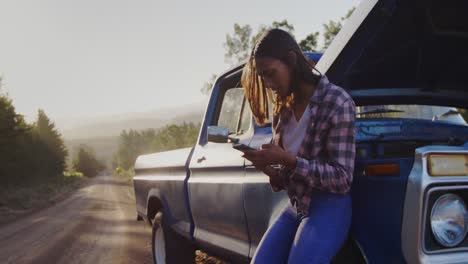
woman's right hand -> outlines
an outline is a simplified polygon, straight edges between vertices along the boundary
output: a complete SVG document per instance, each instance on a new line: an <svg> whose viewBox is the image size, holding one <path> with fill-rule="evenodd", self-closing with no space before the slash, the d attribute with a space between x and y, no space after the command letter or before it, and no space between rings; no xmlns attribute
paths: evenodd
<svg viewBox="0 0 468 264"><path fill-rule="evenodd" d="M279 171L270 165L268 165L269 163L264 161L260 159L261 160L252 159L252 157L256 157L256 153L260 152L262 152L257 150L253 151L249 150L245 150L247 151L243 151L244 153L243 157L247 159L252 162L252 165L257 169L261 171L266 174L269 178L270 185L272 186L273 191L277 192L282 190L283 189L284 189L282 180L279 177Z"/></svg>
<svg viewBox="0 0 468 264"><path fill-rule="evenodd" d="M282 186L282 182L280 178L279 179L279 174L278 170L269 165L265 165L261 170L269 177L270 186L271 184L273 191L278 192L285 188ZM261 169L259 168L255 167L258 169Z"/></svg>

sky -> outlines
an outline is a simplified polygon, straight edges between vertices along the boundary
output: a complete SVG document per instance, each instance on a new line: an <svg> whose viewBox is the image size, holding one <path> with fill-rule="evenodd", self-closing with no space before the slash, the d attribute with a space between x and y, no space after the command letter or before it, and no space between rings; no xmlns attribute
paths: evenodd
<svg viewBox="0 0 468 264"><path fill-rule="evenodd" d="M285 19L295 27L295 35L298 41L313 31L322 31L324 22L340 19L351 7L358 5L359 0L313 0L303 1L239 0L234 2L209 0L187 1L109 0L0 0L0 75L3 80L2 91L7 93L12 99L18 113L24 115L29 122L34 120L38 109L43 109L51 119L60 120L152 111L164 108L203 102L206 97L199 90L212 74L219 74L230 68L224 57L225 51L223 44L227 34L233 34L233 23L250 24L255 31L261 24L266 25Z"/></svg>

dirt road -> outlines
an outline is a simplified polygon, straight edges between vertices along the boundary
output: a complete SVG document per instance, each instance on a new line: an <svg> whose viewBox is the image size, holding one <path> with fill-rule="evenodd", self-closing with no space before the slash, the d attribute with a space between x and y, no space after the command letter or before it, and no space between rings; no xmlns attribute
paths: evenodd
<svg viewBox="0 0 468 264"><path fill-rule="evenodd" d="M79 190L71 196L53 206L30 215L12 223L0 227L0 262L5 263L144 263L151 263L151 229L142 223L136 221L135 203L131 183L127 183L117 177L103 176L91 180L89 185Z"/></svg>

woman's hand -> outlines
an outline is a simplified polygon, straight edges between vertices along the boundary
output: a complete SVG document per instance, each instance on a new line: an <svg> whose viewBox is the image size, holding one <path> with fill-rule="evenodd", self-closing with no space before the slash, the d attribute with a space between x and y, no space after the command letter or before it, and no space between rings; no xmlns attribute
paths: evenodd
<svg viewBox="0 0 468 264"><path fill-rule="evenodd" d="M243 150L244 154L241 156L252 162L256 169L263 171L269 178L270 185L272 186L273 191L277 192L285 188L284 183L284 179L280 179L279 171L270 165L277 165L294 166L295 168L296 158L278 146L273 144L263 144L261 150Z"/></svg>
<svg viewBox="0 0 468 264"><path fill-rule="evenodd" d="M269 182L273 190L273 191L277 192L283 189L285 189L284 182L284 180L280 178L280 176L279 171L271 166L270 167L269 165L264 167L263 171L268 177L269 175Z"/></svg>
<svg viewBox="0 0 468 264"><path fill-rule="evenodd" d="M247 159L252 162L255 167L262 170L265 166L272 165L280 164L292 169L295 168L296 158L278 146L273 144L263 144L261 150L247 150L243 151L244 153L243 157Z"/></svg>
<svg viewBox="0 0 468 264"><path fill-rule="evenodd" d="M281 189L285 189L283 179L281 179L279 174L278 169L276 169L269 165L265 165L267 166L255 166L256 168L257 169L261 171L269 177L269 182L273 190L273 191L277 192L283 190Z"/></svg>

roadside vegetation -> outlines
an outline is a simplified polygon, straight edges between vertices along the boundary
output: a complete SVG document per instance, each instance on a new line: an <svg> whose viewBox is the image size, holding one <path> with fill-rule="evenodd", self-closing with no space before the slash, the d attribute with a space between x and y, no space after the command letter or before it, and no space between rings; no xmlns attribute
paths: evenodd
<svg viewBox="0 0 468 264"><path fill-rule="evenodd" d="M2 91L2 83L0 77L0 158L1 162L0 171L0 223L7 221L16 215L24 213L30 209L45 206L56 201L85 183L87 177L94 177L97 173L83 170L84 164L88 164L91 159L83 160L82 156L78 155L72 165L68 165L68 151L64 144L63 138L53 123L42 109L38 110L36 120L32 123L26 122L23 116L17 113L12 101L7 94ZM101 165L98 169L104 169Z"/></svg>
<svg viewBox="0 0 468 264"><path fill-rule="evenodd" d="M180 125L172 124L159 129L148 129L140 131L135 130L123 131L120 136L118 149L114 156L112 164L114 175L120 176L128 180L132 178L134 174L133 166L138 155L153 153L171 150L179 148L190 147L194 145L197 139L200 127L200 123L195 124L190 122L185 124L185 122Z"/></svg>
<svg viewBox="0 0 468 264"><path fill-rule="evenodd" d="M17 186L13 185L3 186L0 187L0 224L8 223L24 215L36 210L41 209L56 203L66 198L67 196L86 182L86 177L84 177L82 173L68 173L59 178L34 185L25 185Z"/></svg>

